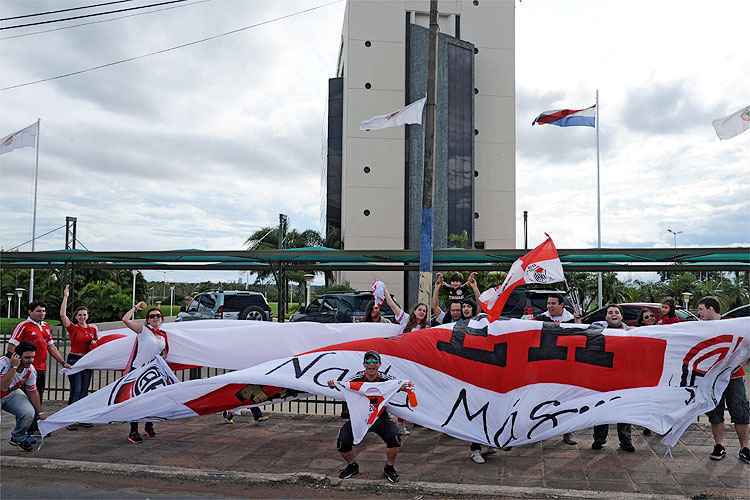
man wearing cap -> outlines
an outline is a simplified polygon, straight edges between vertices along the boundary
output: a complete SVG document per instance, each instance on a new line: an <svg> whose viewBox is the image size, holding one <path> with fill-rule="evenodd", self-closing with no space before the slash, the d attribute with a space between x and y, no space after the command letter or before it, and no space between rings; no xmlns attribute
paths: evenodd
<svg viewBox="0 0 750 500"><path fill-rule="evenodd" d="M394 483L398 482L399 476L394 467L399 448L401 444L397 425L392 421L387 411L384 410L369 430L378 434L387 446L386 463L384 470L384 476L389 482ZM338 433L337 442L337 448L347 463L346 467L339 474L340 479L347 479L359 474L359 466L354 460L353 444L354 440L351 423L348 419ZM381 363L381 356L375 351L369 351L365 353L363 362L364 370L356 373L353 377L346 382L382 382L395 379L386 373L380 371ZM412 385L406 381L400 390L408 390ZM327 383L329 387L335 388L335 381L330 379Z"/></svg>

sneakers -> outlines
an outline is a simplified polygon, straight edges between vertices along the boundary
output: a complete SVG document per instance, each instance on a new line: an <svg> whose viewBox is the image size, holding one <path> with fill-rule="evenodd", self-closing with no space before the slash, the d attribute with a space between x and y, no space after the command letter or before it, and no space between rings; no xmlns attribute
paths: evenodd
<svg viewBox="0 0 750 500"><path fill-rule="evenodd" d="M234 424L234 414L231 412L227 411L223 411L222 414L223 418L224 418L226 423L229 424Z"/></svg>
<svg viewBox="0 0 750 500"><path fill-rule="evenodd" d="M143 442L143 439L139 432L131 432L128 436L128 441L131 443L135 444L139 444Z"/></svg>
<svg viewBox="0 0 750 500"><path fill-rule="evenodd" d="M592 443L591 448L594 450L600 450L603 448L606 443L606 441L596 441L596 440Z"/></svg>
<svg viewBox="0 0 750 500"><path fill-rule="evenodd" d="M28 452L33 452L33 446L34 442L28 438L26 439L17 440L13 438L9 439L9 444L18 447L23 451Z"/></svg>
<svg viewBox="0 0 750 500"><path fill-rule="evenodd" d="M399 434L402 435L409 435L410 433L410 431L406 425L404 424L400 429Z"/></svg>
<svg viewBox="0 0 750 500"><path fill-rule="evenodd" d="M254 419L256 423L261 423L266 421L269 420L269 417L265 415L259 417Z"/></svg>
<svg viewBox="0 0 750 500"><path fill-rule="evenodd" d="M750 448L746 447L743 448L738 451L738 458L742 461L746 463L750 464Z"/></svg>
<svg viewBox="0 0 750 500"><path fill-rule="evenodd" d="M565 444L573 446L577 444L577 440L576 442L572 437L572 433L565 433L563 436L563 441Z"/></svg>
<svg viewBox="0 0 750 500"><path fill-rule="evenodd" d="M394 467L394 466L386 464L384 468L384 475L385 479L392 483L397 483L399 480L399 476L397 472Z"/></svg>
<svg viewBox="0 0 750 500"><path fill-rule="evenodd" d="M339 479L347 479L359 474L359 465L355 462L347 464L347 465L339 474Z"/></svg>
<svg viewBox="0 0 750 500"><path fill-rule="evenodd" d="M719 444L715 444L714 448L712 452L708 457L712 460L716 460L716 461L724 459L726 456L726 450L723 445Z"/></svg>
<svg viewBox="0 0 750 500"><path fill-rule="evenodd" d="M154 438L156 435L153 424L149 422L145 424L144 428L146 435L150 438Z"/></svg>
<svg viewBox="0 0 750 500"><path fill-rule="evenodd" d="M481 453L481 450L472 450L470 456L471 460L475 463L478 464L483 464L487 462Z"/></svg>
<svg viewBox="0 0 750 500"><path fill-rule="evenodd" d="M621 442L619 446L620 449L626 452L633 453L636 451L632 443L626 442L625 443Z"/></svg>

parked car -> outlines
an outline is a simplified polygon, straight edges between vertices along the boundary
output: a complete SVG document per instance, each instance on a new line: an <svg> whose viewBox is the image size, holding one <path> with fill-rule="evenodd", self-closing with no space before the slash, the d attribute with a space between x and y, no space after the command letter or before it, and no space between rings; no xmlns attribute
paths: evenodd
<svg viewBox="0 0 750 500"><path fill-rule="evenodd" d="M312 301L309 306L302 307L289 318L293 322L304 321L324 323L336 323L359 322L364 319L368 303L374 299L371 291L356 291L324 294ZM394 322L394 313L385 302L381 307L381 315Z"/></svg>
<svg viewBox="0 0 750 500"><path fill-rule="evenodd" d="M265 297L261 292L247 291L211 291L198 294L185 310L181 310L175 321L185 321L209 319L226 319L268 321L272 321L272 311Z"/></svg>
<svg viewBox="0 0 750 500"><path fill-rule="evenodd" d="M743 317L750 317L750 303L745 305L741 306L731 310L726 313L722 315L722 319L738 318Z"/></svg>
<svg viewBox="0 0 750 500"><path fill-rule="evenodd" d="M623 314L623 321L630 326L636 326L641 309L649 309L659 320L661 317L661 303L621 303L617 304L622 308ZM606 306L587 314L581 319L582 323L588 324L600 321L605 321L606 311ZM680 321L697 321L698 319L693 313L681 308L677 308L675 312Z"/></svg>
<svg viewBox="0 0 750 500"><path fill-rule="evenodd" d="M508 318L519 318L530 315L537 316L547 311L547 300L550 295L562 295L565 308L572 313L574 312L572 303L566 291L554 290L526 289L522 287L517 287L511 294L503 309L502 316Z"/></svg>

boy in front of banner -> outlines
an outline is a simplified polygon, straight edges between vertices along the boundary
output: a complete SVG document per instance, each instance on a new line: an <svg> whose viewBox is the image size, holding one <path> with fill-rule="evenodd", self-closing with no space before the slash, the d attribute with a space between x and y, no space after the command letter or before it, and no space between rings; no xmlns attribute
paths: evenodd
<svg viewBox="0 0 750 500"><path fill-rule="evenodd" d="M37 347L27 342L20 342L15 347L15 351L0 358L0 405L2 409L16 416L16 425L11 434L9 443L20 448L24 451L29 452L33 450L34 440L27 435L28 430L35 418L35 414L40 419L46 418L41 409L41 403L36 386L36 370L33 365ZM20 390L25 387L26 392Z"/></svg>
<svg viewBox="0 0 750 500"><path fill-rule="evenodd" d="M397 455L401 444L398 427L391 419L388 413L385 409L369 430L378 434L387 446L386 463L384 467L384 477L393 484L399 481L399 476L394 467ZM359 474L359 465L354 459L353 445L354 439L351 423L348 419L338 433L337 442L337 449L347 463L346 467L339 474L340 479L347 479ZM372 350L365 353L363 362L364 370L357 373L346 382L382 382L395 379L386 373L379 371L381 364L380 354ZM330 380L326 383L332 388L336 387L334 380Z"/></svg>
<svg viewBox="0 0 750 500"><path fill-rule="evenodd" d="M748 402L744 380L745 373L743 367L739 367L731 373L729 383L726 388L717 407L707 413L715 443L714 449L708 457L713 460L720 460L726 457L726 450L723 444L724 430L724 407L728 408L731 419L734 424L740 447L737 458L746 463L750 463L750 450L748 446L748 432L750 421L750 406ZM698 300L698 315L702 321L721 320L720 305L716 297L708 296Z"/></svg>
<svg viewBox="0 0 750 500"><path fill-rule="evenodd" d="M623 316L621 306L614 304L609 304L606 309L606 321L600 322L596 322L593 324L601 324L607 328L628 330L631 328L623 322ZM625 423L617 423L617 430L620 443L620 449L627 452L636 452L632 443L631 432L631 424ZM608 424L594 426L592 449L597 450L601 450L606 443L609 428Z"/></svg>

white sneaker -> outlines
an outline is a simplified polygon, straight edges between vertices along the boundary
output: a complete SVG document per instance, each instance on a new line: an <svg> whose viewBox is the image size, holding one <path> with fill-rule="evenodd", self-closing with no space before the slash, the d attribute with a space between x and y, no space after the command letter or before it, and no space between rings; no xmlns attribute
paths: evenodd
<svg viewBox="0 0 750 500"><path fill-rule="evenodd" d="M481 450L473 450L470 455L471 460L475 463L478 464L483 464L487 462L481 453Z"/></svg>
<svg viewBox="0 0 750 500"><path fill-rule="evenodd" d="M403 435L408 435L410 434L410 430L408 429L406 425L405 425L401 427L400 434Z"/></svg>

